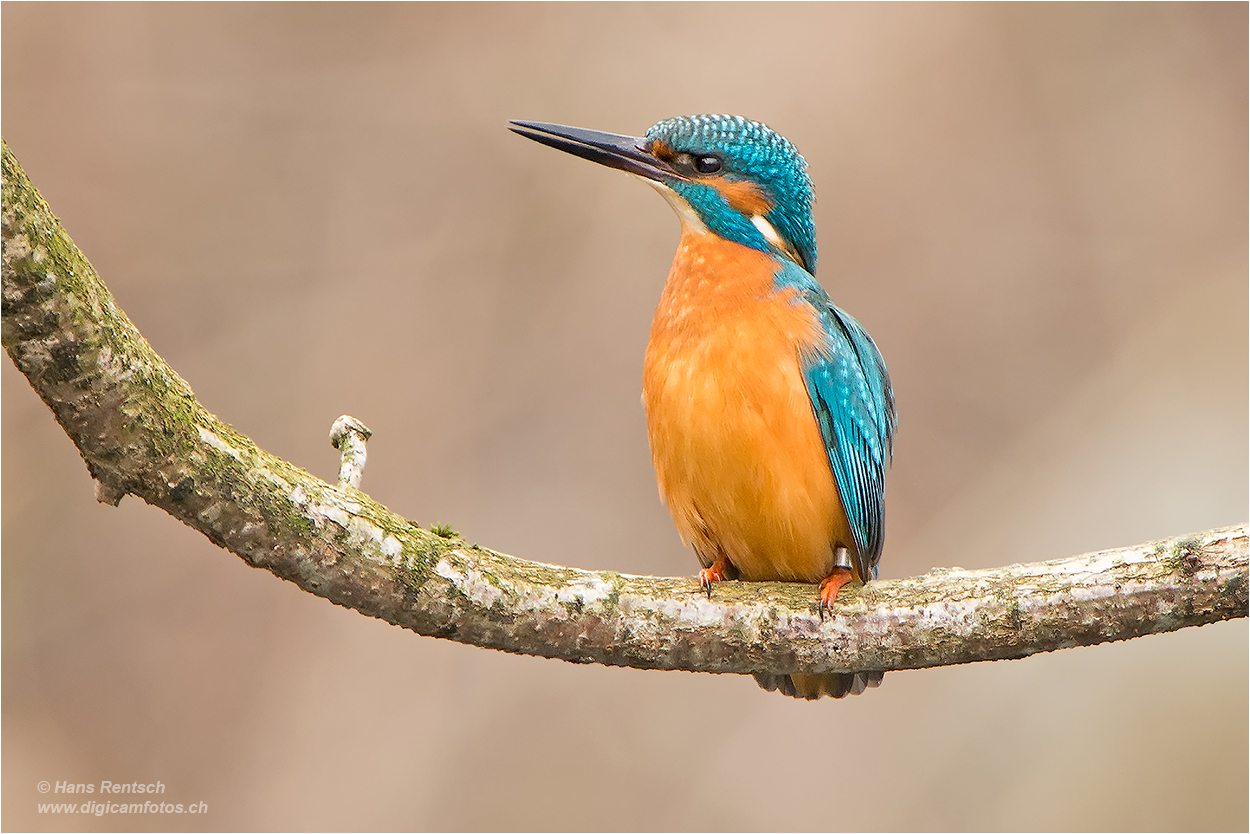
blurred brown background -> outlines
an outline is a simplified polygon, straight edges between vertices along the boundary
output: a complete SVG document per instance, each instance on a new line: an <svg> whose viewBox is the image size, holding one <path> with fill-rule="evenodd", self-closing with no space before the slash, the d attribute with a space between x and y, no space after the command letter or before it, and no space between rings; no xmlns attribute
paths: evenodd
<svg viewBox="0 0 1250 834"><path fill-rule="evenodd" d="M817 187L822 282L875 336L893 372L900 415L883 577L1057 557L1244 521L1247 517L1247 5L1216 5L113 5L3 4L3 136L132 319L211 410L271 451L332 480L338 459L325 438L334 417L348 411L374 428L364 489L420 523L446 522L474 541L532 559L636 573L695 573L656 495L639 400L642 348L679 229L668 207L641 183L510 135L504 120L523 117L635 133L672 114L729 111L765 120L805 153ZM1245 829L1247 825L1247 621L1016 661L887 675L883 688L842 702L800 703L761 691L748 679L566 665L418 637L301 593L133 498L103 507L75 450L7 358L3 364L3 827L11 829ZM38 780L92 782L163 781L168 801L208 803L208 817L49 817L36 814Z"/></svg>

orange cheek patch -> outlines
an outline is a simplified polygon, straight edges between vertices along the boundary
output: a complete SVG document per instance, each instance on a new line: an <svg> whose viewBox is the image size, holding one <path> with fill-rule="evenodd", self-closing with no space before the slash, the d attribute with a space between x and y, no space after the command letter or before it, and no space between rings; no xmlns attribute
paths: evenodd
<svg viewBox="0 0 1250 834"><path fill-rule="evenodd" d="M747 216L764 215L771 211L774 206L774 202L768 198L761 187L752 182L744 180L732 181L721 178L714 178L706 181L725 197L726 201L731 207Z"/></svg>

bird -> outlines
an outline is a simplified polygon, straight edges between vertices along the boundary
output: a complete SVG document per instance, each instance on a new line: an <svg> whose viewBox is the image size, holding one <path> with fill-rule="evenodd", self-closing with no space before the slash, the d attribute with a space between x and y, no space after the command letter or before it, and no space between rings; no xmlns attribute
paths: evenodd
<svg viewBox="0 0 1250 834"><path fill-rule="evenodd" d="M861 324L834 304L816 277L817 251L813 213L814 191L805 160L790 141L761 122L734 115L704 114L663 119L638 137L543 122L510 120L509 130L539 143L641 178L663 196L681 220L681 238L655 313L644 358L642 399L659 491L683 540L698 556L700 589L710 598L715 584L724 580L818 582L817 609L823 620L846 582L876 579L883 545L885 474L892 460L896 418L893 388L882 354ZM866 670L846 673L753 675L762 688L809 700L857 694L880 683L884 672Z"/></svg>

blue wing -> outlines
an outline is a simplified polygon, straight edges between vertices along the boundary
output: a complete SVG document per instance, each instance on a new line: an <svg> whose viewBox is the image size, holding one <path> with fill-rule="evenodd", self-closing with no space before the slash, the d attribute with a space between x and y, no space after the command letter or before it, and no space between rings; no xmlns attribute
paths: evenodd
<svg viewBox="0 0 1250 834"><path fill-rule="evenodd" d="M891 457L896 418L893 393L885 362L871 337L853 317L833 305L826 292L810 274L793 264L785 264L775 277L779 288L791 287L799 291L798 303L810 304L822 323L828 343L799 356L811 404L823 438L829 461L856 542L856 568L864 582L876 576L884 539L884 476Z"/></svg>

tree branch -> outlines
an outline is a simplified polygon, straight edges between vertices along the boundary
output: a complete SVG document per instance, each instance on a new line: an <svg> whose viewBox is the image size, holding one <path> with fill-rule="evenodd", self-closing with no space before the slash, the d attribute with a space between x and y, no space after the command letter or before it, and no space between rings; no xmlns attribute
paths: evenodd
<svg viewBox="0 0 1250 834"><path fill-rule="evenodd" d="M1247 531L1246 525L1056 561L983 570L939 569L922 576L845 588L833 617L818 618L811 585L721 582L711 602L700 594L697 580L586 571L521 560L418 527L356 489L368 429L336 432L347 459L338 486L331 485L266 452L201 407L187 384L155 352L119 308L4 145L3 150L3 346L82 453L102 501L115 505L128 493L160 508L246 561L340 605L415 631L484 647L580 662L710 672L804 672L908 669L1023 656L1248 616Z"/></svg>

